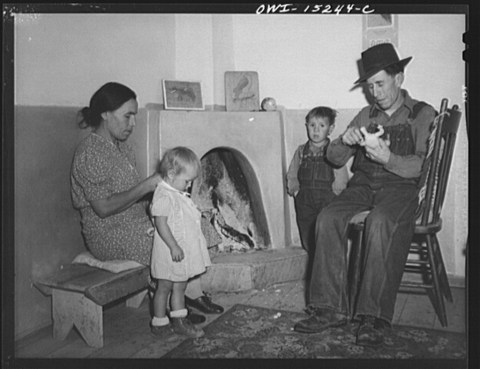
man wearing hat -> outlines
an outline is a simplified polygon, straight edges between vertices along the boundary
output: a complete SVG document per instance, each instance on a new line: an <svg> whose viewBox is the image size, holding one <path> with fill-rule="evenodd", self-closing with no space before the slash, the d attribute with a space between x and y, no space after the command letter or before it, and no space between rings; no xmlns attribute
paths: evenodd
<svg viewBox="0 0 480 369"><path fill-rule="evenodd" d="M373 46L362 53L364 73L354 84L365 83L374 101L372 105L363 108L348 126L345 132L332 142L327 150L327 158L335 165L344 165L353 155L352 176L347 188L318 215L316 223L316 245L308 298L310 317L297 323L294 327L295 331L306 333L318 333L330 327L346 324L348 318L359 318L360 322L356 339L358 345L378 345L384 341L384 329L389 327L393 316L396 296L401 280L413 233L417 203L418 182L422 172L430 126L435 116L435 110L425 103L415 100L401 87L404 80L404 68L412 58L400 59L392 44L385 43ZM348 224L353 215L367 210L371 210L365 221L364 237L365 256L362 266L363 275L360 280L355 311L349 311L349 304L347 280L347 242ZM384 131L374 146L365 141L365 132L375 133L379 129Z"/></svg>

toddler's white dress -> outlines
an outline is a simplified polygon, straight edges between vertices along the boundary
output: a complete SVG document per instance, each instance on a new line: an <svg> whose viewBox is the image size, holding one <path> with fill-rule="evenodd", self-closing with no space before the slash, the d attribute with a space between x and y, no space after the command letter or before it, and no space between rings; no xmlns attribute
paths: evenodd
<svg viewBox="0 0 480 369"><path fill-rule="evenodd" d="M211 262L207 247L207 243L201 229L201 213L191 199L188 193L178 191L163 181L161 181L155 190L151 206L151 216L166 216L168 225L173 235L179 246L183 249L185 257L181 262L173 262L170 250L160 236L157 230L155 231L151 262L151 273L153 278L170 280L176 282L185 281L206 271L206 267L210 266Z"/></svg>

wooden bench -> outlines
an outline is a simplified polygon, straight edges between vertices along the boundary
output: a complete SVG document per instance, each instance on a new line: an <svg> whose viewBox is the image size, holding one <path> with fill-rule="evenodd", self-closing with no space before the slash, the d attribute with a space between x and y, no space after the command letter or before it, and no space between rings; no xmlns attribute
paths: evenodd
<svg viewBox="0 0 480 369"><path fill-rule="evenodd" d="M138 308L141 304L148 290L149 267L142 266L118 273L114 273L82 264L69 264L54 274L37 281L36 285L45 295L52 295L53 339L64 340L75 325L83 338L89 346L97 348L103 347L103 306L120 299L126 298L126 306Z"/></svg>

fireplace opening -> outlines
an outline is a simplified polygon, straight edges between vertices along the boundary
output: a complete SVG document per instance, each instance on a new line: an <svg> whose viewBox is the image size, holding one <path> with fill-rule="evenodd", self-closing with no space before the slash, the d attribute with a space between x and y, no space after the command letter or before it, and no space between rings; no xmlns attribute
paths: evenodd
<svg viewBox="0 0 480 369"><path fill-rule="evenodd" d="M201 172L193 184L191 192L192 198L202 212L202 227L211 254L249 252L268 248L270 238L258 180L252 167L245 156L237 150L226 148L216 148L206 153L201 159Z"/></svg>

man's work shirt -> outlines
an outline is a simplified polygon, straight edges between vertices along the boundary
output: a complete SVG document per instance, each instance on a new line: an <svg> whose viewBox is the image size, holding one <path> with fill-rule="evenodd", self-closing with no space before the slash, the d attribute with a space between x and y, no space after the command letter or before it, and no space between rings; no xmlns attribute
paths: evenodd
<svg viewBox="0 0 480 369"><path fill-rule="evenodd" d="M376 104L363 108L347 127L365 127L372 132L377 125L383 125L385 132L382 139L389 137L391 154L389 160L386 164L381 164L367 158L363 147L358 145L350 146L343 144L340 136L331 143L327 150L327 159L337 165L344 165L352 155L356 155L352 168L354 175L350 183L357 184L416 183L422 172L423 164L427 150L427 145L431 124L435 117L435 110L431 106L411 98L406 90L401 90L405 102L390 117Z"/></svg>

